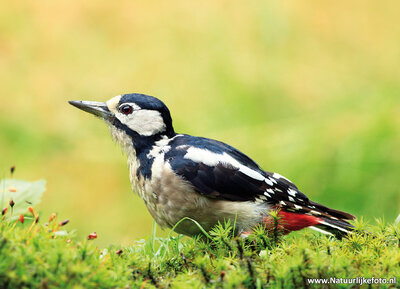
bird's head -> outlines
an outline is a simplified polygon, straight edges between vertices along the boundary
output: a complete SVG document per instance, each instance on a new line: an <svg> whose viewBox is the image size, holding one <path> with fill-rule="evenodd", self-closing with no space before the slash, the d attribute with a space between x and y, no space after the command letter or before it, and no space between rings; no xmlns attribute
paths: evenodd
<svg viewBox="0 0 400 289"><path fill-rule="evenodd" d="M172 121L169 110L165 104L160 100L154 97L142 94L126 94L117 96L104 103L100 102L84 101L69 101L71 105L90 113L103 119L108 123L114 137L119 142L126 142L126 137L115 137L122 134L130 137L133 141L135 145L143 145L146 141L155 140L161 136L172 137L175 133L172 125Z"/></svg>

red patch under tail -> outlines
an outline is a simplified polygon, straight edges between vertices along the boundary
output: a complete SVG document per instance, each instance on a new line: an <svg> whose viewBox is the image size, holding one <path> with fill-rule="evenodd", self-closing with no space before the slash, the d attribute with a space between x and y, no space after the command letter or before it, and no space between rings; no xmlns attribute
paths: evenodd
<svg viewBox="0 0 400 289"><path fill-rule="evenodd" d="M279 218L278 221L277 228L285 233L288 233L292 231L296 231L302 229L306 227L317 225L322 221L320 218L314 216L296 213L289 212L281 210L278 213ZM264 224L269 230L273 230L275 226L273 218L269 216L264 219Z"/></svg>

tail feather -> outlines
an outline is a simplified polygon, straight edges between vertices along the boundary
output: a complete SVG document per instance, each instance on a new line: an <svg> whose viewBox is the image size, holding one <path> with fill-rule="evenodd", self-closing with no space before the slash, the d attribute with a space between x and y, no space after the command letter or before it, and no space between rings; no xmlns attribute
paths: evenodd
<svg viewBox="0 0 400 289"><path fill-rule="evenodd" d="M353 220L357 218L353 215L349 213L338 210L332 209L325 206L321 204L311 201L309 201L310 205L315 207L317 210L335 218L342 220Z"/></svg>
<svg viewBox="0 0 400 289"><path fill-rule="evenodd" d="M316 210L322 212L324 216L321 216L321 220L319 224L314 227L325 232L333 235L340 239L350 233L354 230L354 226L349 223L348 220L353 220L357 218L349 213L338 210L332 209L318 203L311 201L310 200L310 204L316 208Z"/></svg>
<svg viewBox="0 0 400 289"><path fill-rule="evenodd" d="M295 198L290 201L286 201L286 200L275 206L275 209L281 210L278 213L281 219L282 226L287 232L299 230L306 227L312 227L312 229L329 234L335 235L339 239L350 233L354 230L354 226L349 223L348 221L356 219L356 217L349 213L329 208L321 204L308 200L306 204L302 203L296 203Z"/></svg>
<svg viewBox="0 0 400 289"><path fill-rule="evenodd" d="M334 220L329 218L323 217L322 217L320 222L317 225L313 226L326 233L328 233L336 236L336 237L340 239L350 233L354 230L354 226L347 222L348 221L340 220Z"/></svg>

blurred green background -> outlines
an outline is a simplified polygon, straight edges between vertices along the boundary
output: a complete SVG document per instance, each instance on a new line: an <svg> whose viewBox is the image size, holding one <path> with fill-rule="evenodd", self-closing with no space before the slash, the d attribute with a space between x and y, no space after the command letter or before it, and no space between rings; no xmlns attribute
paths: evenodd
<svg viewBox="0 0 400 289"><path fill-rule="evenodd" d="M129 244L139 238L150 235L152 220L141 200L131 191L125 157L112 141L107 128L101 121L68 105L67 100L91 100L104 101L120 93L141 92L159 97L169 106L178 132L215 138L233 145L257 161L265 170L276 171L288 177L315 201L362 216L369 220L384 216L390 221L400 213L400 48L399 1L307 1L183 1L77 1L56 0L52 1L4 1L0 10L0 164L2 176L7 176L10 165L17 165L16 177L28 180L47 179L48 185L40 209L45 220L52 211L71 220L70 228L76 228L79 237L96 231L102 244L114 243Z"/></svg>

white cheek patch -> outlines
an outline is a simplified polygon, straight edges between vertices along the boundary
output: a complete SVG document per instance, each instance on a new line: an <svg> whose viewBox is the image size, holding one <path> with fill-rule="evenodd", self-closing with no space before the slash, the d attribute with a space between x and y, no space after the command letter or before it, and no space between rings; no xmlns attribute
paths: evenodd
<svg viewBox="0 0 400 289"><path fill-rule="evenodd" d="M166 127L160 112L153 110L149 110L141 109L143 110L138 110L129 115L126 115L119 113L116 114L117 118L125 125L132 130L143 136L149 136L157 134L157 133L165 131Z"/></svg>
<svg viewBox="0 0 400 289"><path fill-rule="evenodd" d="M134 110L132 114L126 115L121 113L118 106L120 102L122 96L120 95L114 97L106 102L108 108L116 117L121 123L125 125L132 130L143 136L149 136L154 135L160 132L165 131L166 126L161 115L158 111L141 109L141 107L134 103L123 103L132 106Z"/></svg>

